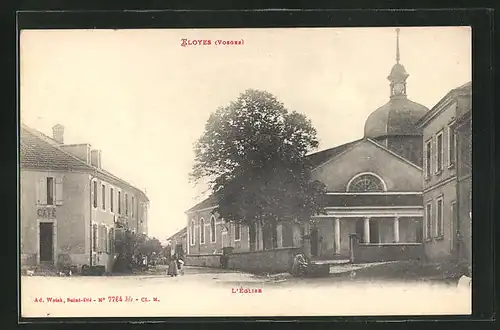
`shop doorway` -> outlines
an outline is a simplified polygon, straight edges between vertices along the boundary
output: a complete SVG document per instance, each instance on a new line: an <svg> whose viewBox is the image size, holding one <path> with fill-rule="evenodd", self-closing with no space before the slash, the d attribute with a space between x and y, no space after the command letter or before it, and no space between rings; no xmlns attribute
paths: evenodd
<svg viewBox="0 0 500 330"><path fill-rule="evenodd" d="M40 223L39 234L39 248L40 262L47 263L53 263L53 233L54 227L53 223Z"/></svg>

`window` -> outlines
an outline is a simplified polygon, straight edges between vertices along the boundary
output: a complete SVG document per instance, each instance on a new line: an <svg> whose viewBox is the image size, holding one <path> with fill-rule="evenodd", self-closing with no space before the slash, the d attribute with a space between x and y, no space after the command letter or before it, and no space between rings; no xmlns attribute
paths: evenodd
<svg viewBox="0 0 500 330"><path fill-rule="evenodd" d="M133 195L131 198L131 216L134 217L135 207L135 199Z"/></svg>
<svg viewBox="0 0 500 330"><path fill-rule="evenodd" d="M122 215L121 214L121 210L122 202L121 195L121 191L118 191L118 214Z"/></svg>
<svg viewBox="0 0 500 330"><path fill-rule="evenodd" d="M436 236L439 238L443 237L444 233L443 218L443 200L444 199L440 198L436 200Z"/></svg>
<svg viewBox="0 0 500 330"><path fill-rule="evenodd" d="M431 174L431 168L432 160L431 162L432 148L432 140L428 140L430 141L426 142L425 156L424 160L425 164L425 179L430 178Z"/></svg>
<svg viewBox="0 0 500 330"><path fill-rule="evenodd" d="M48 205L54 205L54 179L51 177L47 177L46 189L47 202L45 203Z"/></svg>
<svg viewBox="0 0 500 330"><path fill-rule="evenodd" d="M125 197L125 215L128 216L129 203L128 202L128 195L126 192Z"/></svg>
<svg viewBox="0 0 500 330"><path fill-rule="evenodd" d="M347 192L378 192L386 190L384 184L379 178L372 174L363 174L354 177L348 184Z"/></svg>
<svg viewBox="0 0 500 330"><path fill-rule="evenodd" d="M106 187L103 183L102 186L102 210L106 210Z"/></svg>
<svg viewBox="0 0 500 330"><path fill-rule="evenodd" d="M97 203L98 205L97 199L97 195L98 191L97 186L97 181L93 181L93 207L96 208L97 208Z"/></svg>
<svg viewBox="0 0 500 330"><path fill-rule="evenodd" d="M431 239L432 233L432 205L430 201L426 206L425 217L425 226L424 230L425 234L425 238L428 240Z"/></svg>
<svg viewBox="0 0 500 330"><path fill-rule="evenodd" d="M443 136L442 132L437 135L436 146L436 173L438 174L442 171L443 167Z"/></svg>
<svg viewBox="0 0 500 330"><path fill-rule="evenodd" d="M200 221L200 244L205 244L205 222L203 218L201 218Z"/></svg>
<svg viewBox="0 0 500 330"><path fill-rule="evenodd" d="M190 243L191 245L195 245L196 242L195 237L195 220L193 220L191 221L190 232Z"/></svg>
<svg viewBox="0 0 500 330"><path fill-rule="evenodd" d="M456 147L456 142L455 133L451 125L448 128L448 167L453 167L455 163L455 159L456 155L455 153Z"/></svg>
<svg viewBox="0 0 500 330"><path fill-rule="evenodd" d="M98 232L98 228L97 224L94 224L92 228L93 228L92 237L92 239L93 251L97 251L97 246Z"/></svg>
<svg viewBox="0 0 500 330"><path fill-rule="evenodd" d="M110 211L113 212L114 212L114 189L110 187Z"/></svg>
<svg viewBox="0 0 500 330"><path fill-rule="evenodd" d="M240 241L241 239L241 227L240 223L235 223L234 228L235 234L234 232L234 237L235 241Z"/></svg>
<svg viewBox="0 0 500 330"><path fill-rule="evenodd" d="M214 216L213 215L210 221L210 232L211 242L214 243L216 242L216 221Z"/></svg>

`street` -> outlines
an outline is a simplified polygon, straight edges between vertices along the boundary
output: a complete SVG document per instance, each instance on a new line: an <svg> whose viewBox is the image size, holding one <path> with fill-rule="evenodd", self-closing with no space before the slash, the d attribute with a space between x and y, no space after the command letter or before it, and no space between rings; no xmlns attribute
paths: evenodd
<svg viewBox="0 0 500 330"><path fill-rule="evenodd" d="M162 274L153 275L96 277L57 277L25 276L21 277L22 316L27 317L149 317L224 316L325 316L380 315L469 314L471 309L470 292L451 285L412 282L400 283L379 281L375 282L340 279L334 277L322 278L298 279L281 276L269 277L257 277L249 274L215 269L187 267L185 275L172 278Z"/></svg>

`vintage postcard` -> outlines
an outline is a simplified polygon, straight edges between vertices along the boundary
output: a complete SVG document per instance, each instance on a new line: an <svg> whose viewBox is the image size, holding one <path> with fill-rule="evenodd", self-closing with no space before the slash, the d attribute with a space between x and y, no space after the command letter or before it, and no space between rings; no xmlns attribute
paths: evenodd
<svg viewBox="0 0 500 330"><path fill-rule="evenodd" d="M454 315L471 313L472 75L470 26L436 27L213 29L24 30L20 32L20 296L22 317L90 317L303 316Z"/></svg>

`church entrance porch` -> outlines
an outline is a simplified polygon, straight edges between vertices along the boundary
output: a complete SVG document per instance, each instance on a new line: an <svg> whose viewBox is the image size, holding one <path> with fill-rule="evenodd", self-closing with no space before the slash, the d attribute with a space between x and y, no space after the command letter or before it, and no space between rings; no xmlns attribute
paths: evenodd
<svg viewBox="0 0 500 330"><path fill-rule="evenodd" d="M329 260L348 259L350 255L350 248L349 235L356 234L359 239L359 244L387 244L422 243L422 210L418 209L405 209L395 213L395 210L367 210L361 212L353 210L333 211L329 210L327 215L318 216L313 218L309 229L311 249L311 258L319 260Z"/></svg>

